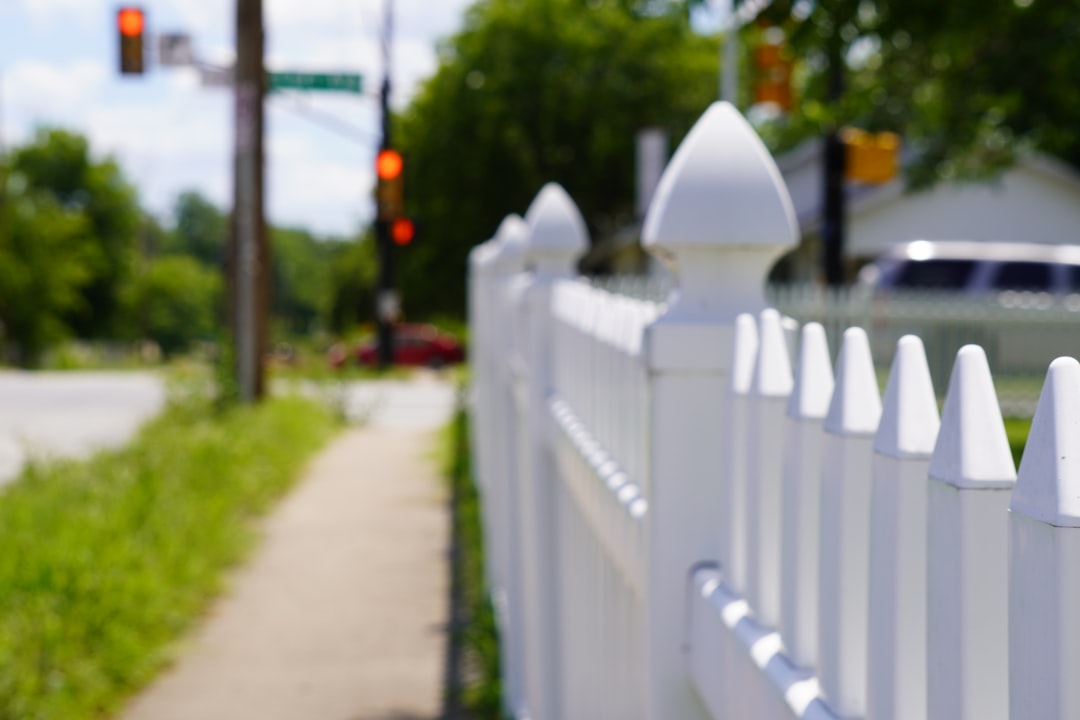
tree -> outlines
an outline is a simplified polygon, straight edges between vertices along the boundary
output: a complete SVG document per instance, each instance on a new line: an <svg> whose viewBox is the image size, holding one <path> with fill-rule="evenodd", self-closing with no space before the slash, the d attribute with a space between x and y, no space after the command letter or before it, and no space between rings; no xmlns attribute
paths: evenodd
<svg viewBox="0 0 1080 720"><path fill-rule="evenodd" d="M175 224L163 249L166 253L180 253L188 255L209 267L222 268L224 264L225 250L228 233L228 219L225 213L196 191L188 190L180 194L174 203L173 214Z"/></svg>
<svg viewBox="0 0 1080 720"><path fill-rule="evenodd" d="M193 257L181 255L168 255L153 260L135 283L135 305L139 316L142 335L157 342L166 356L188 349L193 342L213 340L219 327L217 319L221 298L221 278L219 273L207 268Z"/></svg>
<svg viewBox="0 0 1080 720"><path fill-rule="evenodd" d="M331 329L339 333L347 333L355 329L357 323L374 321L375 303L375 285L377 277L377 262L373 238L369 235L356 241L334 243L331 247L332 256L330 284L332 291L329 309L329 324Z"/></svg>
<svg viewBox="0 0 1080 720"><path fill-rule="evenodd" d="M80 292L90 277L88 258L91 252L85 243L88 221L82 213L65 209L50 195L38 191L6 195L0 220L4 230L0 233L0 320L4 345L9 358L26 367L36 366L49 345L67 336L69 331L64 318L76 314L84 300Z"/></svg>
<svg viewBox="0 0 1080 720"><path fill-rule="evenodd" d="M1074 121L1080 108L1080 96L1070 90L1080 67L1080 57L1072 49L1080 32L1080 16L1076 2L1047 3L1028 0L990 4L976 0L823 0L819 2L777 0L763 13L762 20L784 28L800 66L800 103L790 118L766 130L775 149L785 147L819 131L825 123L854 124L872 130L886 129L900 132L913 150L907 164L908 180L917 187L945 178L982 178L1011 163L1018 148L1033 147L1080 166L1080 137ZM830 38L841 39L847 79L843 101L834 108L825 103L826 45Z"/></svg>
<svg viewBox="0 0 1080 720"><path fill-rule="evenodd" d="M271 232L272 262L272 294L271 313L280 330L291 333L306 333L327 319L332 300L331 276L332 272L331 263L334 252L334 243L319 239L303 229L291 228L273 228Z"/></svg>
<svg viewBox="0 0 1080 720"><path fill-rule="evenodd" d="M633 219L635 135L643 127L662 126L677 142L716 95L717 42L694 34L687 20L685 2L586 2L582 0L482 0L467 12L463 30L440 48L440 65L400 120L400 144L405 151L407 212L424 220L425 235L397 254L405 309L409 314L463 313L465 264L470 247L488 238L508 211L523 212L544 182L560 181L577 201L593 234L605 234Z"/></svg>
<svg viewBox="0 0 1080 720"><path fill-rule="evenodd" d="M135 193L113 159L96 160L91 157L86 137L56 128L43 128L37 132L32 142L14 150L11 156L12 183L23 193L47 197L66 213L78 213L84 218L81 257L85 263L86 278L79 288L81 302L68 304L64 319L80 337L99 338L114 335L121 319L121 299L125 284L131 280L136 252L136 236L140 215Z"/></svg>

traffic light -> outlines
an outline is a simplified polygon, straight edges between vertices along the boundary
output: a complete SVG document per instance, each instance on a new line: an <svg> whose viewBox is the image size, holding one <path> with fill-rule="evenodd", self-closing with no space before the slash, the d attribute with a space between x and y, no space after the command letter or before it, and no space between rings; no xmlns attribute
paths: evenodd
<svg viewBox="0 0 1080 720"><path fill-rule="evenodd" d="M392 223L404 215L403 170L403 159L400 153L390 148L385 148L379 152L376 158L376 170L377 182L376 195L378 220Z"/></svg>
<svg viewBox="0 0 1080 720"><path fill-rule="evenodd" d="M390 236L394 243L399 246L407 246L413 241L416 235L416 227L414 221L407 217L402 216L394 219L391 224L390 229Z"/></svg>
<svg viewBox="0 0 1080 720"><path fill-rule="evenodd" d="M144 43L145 15L141 8L127 6L117 9L117 25L119 32L120 62L120 73L126 75L140 75L144 73Z"/></svg>
<svg viewBox="0 0 1080 720"><path fill-rule="evenodd" d="M846 148L845 179L872 184L887 182L897 175L899 162L900 138L895 133L887 132L871 133L854 127L846 127L841 130L841 138Z"/></svg>

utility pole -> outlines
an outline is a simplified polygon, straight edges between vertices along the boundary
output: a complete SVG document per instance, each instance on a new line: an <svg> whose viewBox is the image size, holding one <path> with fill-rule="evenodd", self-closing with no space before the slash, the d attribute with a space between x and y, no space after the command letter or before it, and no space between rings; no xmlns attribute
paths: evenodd
<svg viewBox="0 0 1080 720"><path fill-rule="evenodd" d="M232 338L232 363L237 395L240 403L251 404L262 398L265 388L263 357L267 341L268 259L264 214L263 141L263 98L265 86L262 0L236 0L236 57L234 86L235 100L234 204L229 259L229 322Z"/></svg>
<svg viewBox="0 0 1080 720"><path fill-rule="evenodd" d="M398 313L399 300L394 287L394 247L390 231L391 219L377 215L375 222L375 232L379 262L379 269L376 302L378 365L382 370L393 363L393 335L392 324ZM389 103L391 91L392 57L393 0L384 0L384 21L381 39L384 75L380 95L381 130L380 151L391 149L391 119Z"/></svg>
<svg viewBox="0 0 1080 720"><path fill-rule="evenodd" d="M824 162L822 242L823 246L823 269L826 283L830 286L842 286L846 284L846 276L843 259L845 242L846 203L844 184L846 150L840 135L838 112L844 88L844 64L843 41L839 32L840 22L834 22L834 28L828 42L828 79L827 98L834 112L834 118L826 132L823 146Z"/></svg>

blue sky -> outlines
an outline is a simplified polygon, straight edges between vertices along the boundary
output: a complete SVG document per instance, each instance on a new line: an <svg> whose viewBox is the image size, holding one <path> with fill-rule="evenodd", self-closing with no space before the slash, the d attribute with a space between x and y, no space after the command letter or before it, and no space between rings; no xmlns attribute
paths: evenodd
<svg viewBox="0 0 1080 720"><path fill-rule="evenodd" d="M232 101L228 90L201 87L196 70L155 68L139 79L118 75L115 12L120 3L108 0L0 0L0 129L5 145L29 140L37 125L57 125L87 134L96 153L114 155L139 189L142 205L165 218L178 191L194 188L224 207L231 201ZM305 226L322 233L350 233L371 217L372 157L377 139L377 103L371 98L310 93L270 98L267 108L267 213L272 222ZM264 0L267 34L267 67L272 70L360 71L369 90L377 90L381 69L377 43L383 0ZM469 0L396 0L395 105L406 104L418 82L435 69L434 42L457 31ZM150 32L190 32L201 60L228 65L233 58L233 0L142 0ZM339 136L302 117L306 108L357 130L355 139Z"/></svg>

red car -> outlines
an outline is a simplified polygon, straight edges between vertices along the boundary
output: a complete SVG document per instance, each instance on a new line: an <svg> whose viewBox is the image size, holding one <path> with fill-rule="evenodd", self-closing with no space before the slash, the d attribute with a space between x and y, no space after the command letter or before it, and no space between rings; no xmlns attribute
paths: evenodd
<svg viewBox="0 0 1080 720"><path fill-rule="evenodd" d="M430 325L420 324L400 324L393 327L394 346L393 351L393 365L414 366L438 368L464 361L464 350L454 337ZM360 344L356 351L356 360L360 365L373 366L377 363L378 357L375 338L371 338ZM331 365L339 368L346 360L344 351L335 353L332 348L329 358Z"/></svg>

